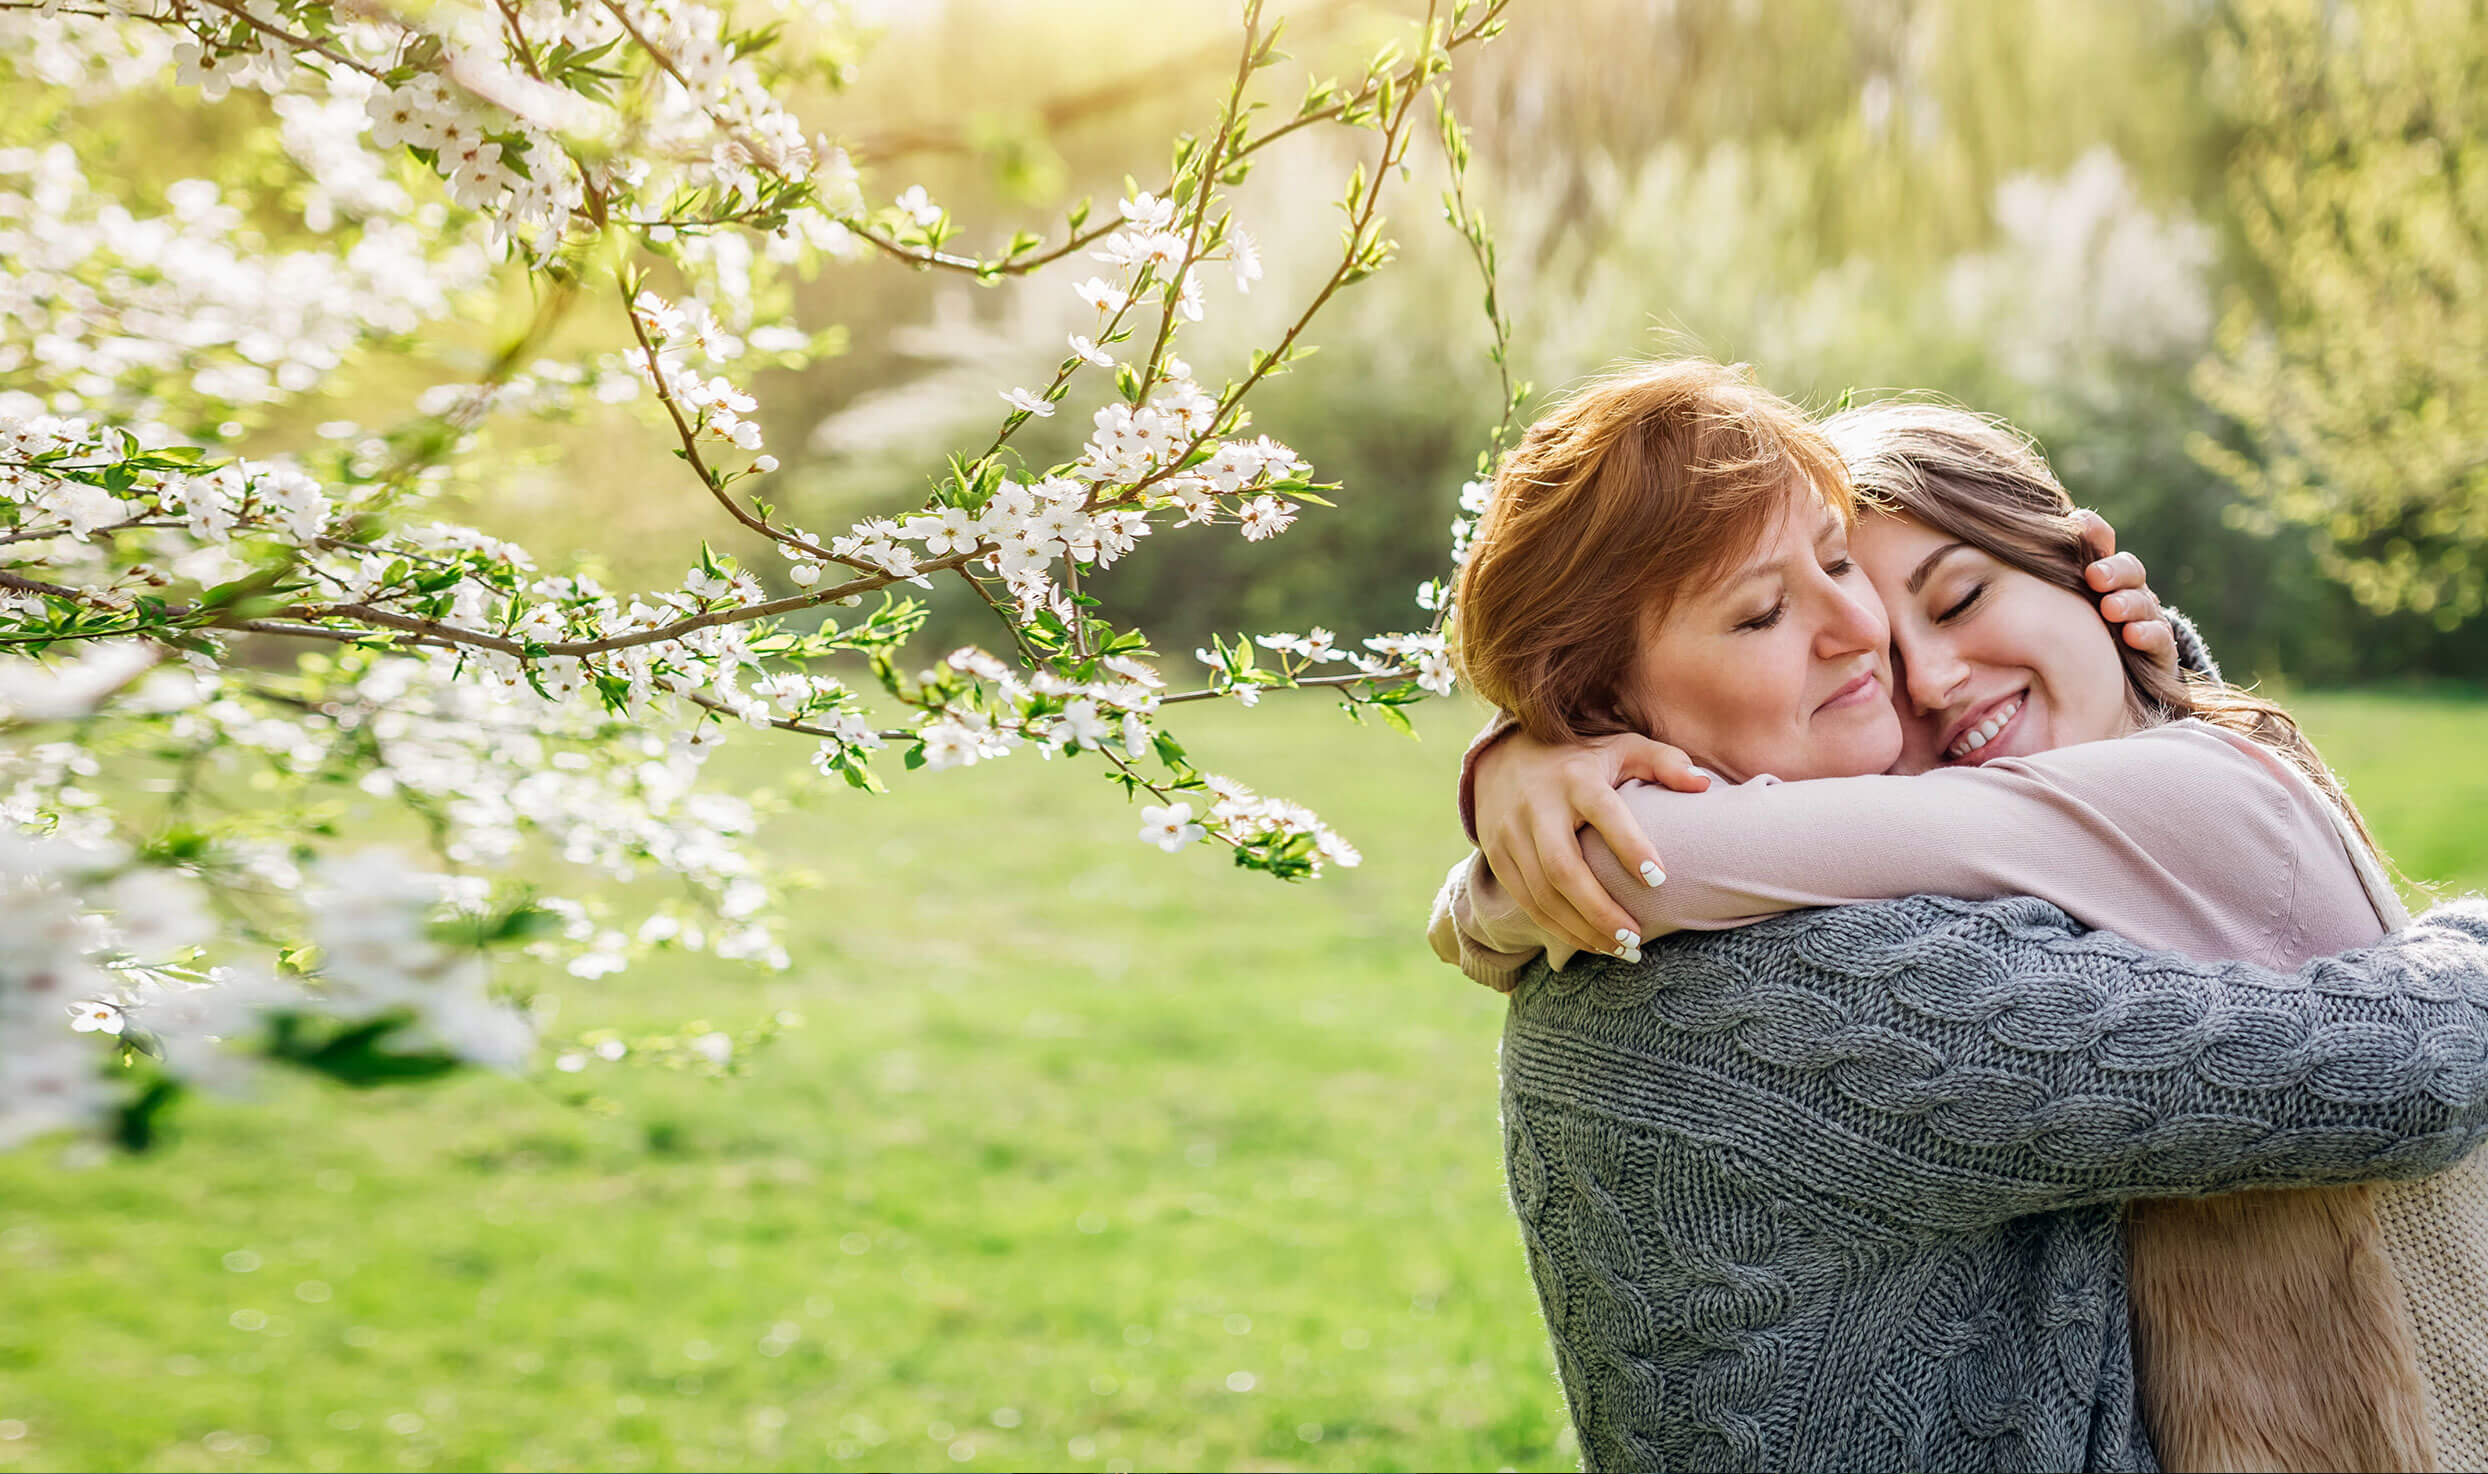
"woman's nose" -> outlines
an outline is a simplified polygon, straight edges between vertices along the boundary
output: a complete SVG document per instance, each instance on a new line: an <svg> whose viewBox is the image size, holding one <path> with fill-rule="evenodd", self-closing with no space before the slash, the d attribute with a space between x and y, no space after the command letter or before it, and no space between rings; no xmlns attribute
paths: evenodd
<svg viewBox="0 0 2488 1474"><path fill-rule="evenodd" d="M1908 695L1920 713L1941 711L1953 704L1953 699L1966 679L1967 667L1943 640L1914 639L1904 634L1897 637Z"/></svg>
<svg viewBox="0 0 2488 1474"><path fill-rule="evenodd" d="M1880 600L1868 589L1862 593L1845 581L1829 580L1829 608L1818 633L1818 653L1827 658L1841 658L1865 649L1882 650L1890 640L1889 621Z"/></svg>

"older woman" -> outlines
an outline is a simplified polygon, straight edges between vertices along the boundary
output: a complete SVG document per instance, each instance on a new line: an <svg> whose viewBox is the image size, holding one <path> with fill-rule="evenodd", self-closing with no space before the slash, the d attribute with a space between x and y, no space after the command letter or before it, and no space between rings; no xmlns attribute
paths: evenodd
<svg viewBox="0 0 2488 1474"><path fill-rule="evenodd" d="M2420 1175L2455 1162L2488 1124L2488 909L2448 907L2391 942L2287 974L2152 955L2028 898L1975 903L1925 896L1811 911L1662 940L1637 964L1588 959L1522 976L1504 1048L1508 1170L1571 1407L1592 1467L2154 1468L2137 1397L2120 1208L2133 1199ZM1462 579L1462 651L1472 683L1542 742L1633 730L1662 735L1722 777L1797 779L1883 772L1902 752L1883 605L1849 556L1846 482L1830 449L1796 411L1712 364L1655 365L1592 387L1540 423L1500 473L1495 507ZM2039 715L2080 721L2070 688Z"/></svg>

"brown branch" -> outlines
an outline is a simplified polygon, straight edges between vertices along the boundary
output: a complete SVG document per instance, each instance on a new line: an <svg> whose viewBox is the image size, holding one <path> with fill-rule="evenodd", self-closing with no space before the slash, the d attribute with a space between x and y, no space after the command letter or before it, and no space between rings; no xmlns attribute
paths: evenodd
<svg viewBox="0 0 2488 1474"><path fill-rule="evenodd" d="M211 628L349 643L373 637L371 632L298 622L334 618L354 619L415 638L410 642L449 648L478 648L525 658L589 655L678 639L697 630L792 613L878 590L902 580L901 576L878 571L831 587L755 604L712 610L651 629L592 640L547 642L531 649L529 643L359 603L295 606L261 619L209 619L185 624L203 611L192 605L166 605L160 623L84 633L69 638L88 640L150 634L157 628ZM983 545L923 562L910 577L947 571L993 553L994 545ZM61 638L48 635L0 636L0 644ZM0 586L28 582L0 572ZM79 590L58 590L64 597L85 598ZM29 587L29 592L55 592L54 585Z"/></svg>
<svg viewBox="0 0 2488 1474"><path fill-rule="evenodd" d="M1342 261L1277 344L1243 380L1224 394L1203 430L1196 433L1182 449L1118 495L1101 502L1092 499L1083 510L1132 504L1150 486L1175 473L1222 425L1256 385L1282 363L1295 342L1342 286L1364 252L1364 233L1374 223L1386 181L1407 143L1407 123L1419 88L1412 86L1402 93L1397 113L1385 126L1379 159L1348 233L1349 248ZM1432 61L1434 4L1429 5L1427 28L1428 45L1414 64L1420 72ZM1499 5L1489 8L1484 25L1501 9Z"/></svg>
<svg viewBox="0 0 2488 1474"><path fill-rule="evenodd" d="M309 51L377 80L385 78L381 70L334 50L322 43L262 20L231 0L184 0L184 3L202 4L230 15L252 29L301 50ZM150 20L154 17L133 17Z"/></svg>
<svg viewBox="0 0 2488 1474"><path fill-rule="evenodd" d="M1233 133L1243 93L1253 71L1258 44L1262 0L1248 0L1244 18L1245 38L1227 100L1223 107L1215 134L1203 159L1183 256L1167 284L1162 304L1159 328L1141 375L1140 396L1144 401L1157 380L1163 358L1173 338L1178 307L1190 273L1198 261L1201 236L1208 214L1215 202L1221 154Z"/></svg>
<svg viewBox="0 0 2488 1474"><path fill-rule="evenodd" d="M102 526L87 534L88 539L122 530L172 528L187 525L178 519L166 519L141 516ZM0 536L0 547L26 541L39 541L72 536L71 530L64 525L17 530Z"/></svg>
<svg viewBox="0 0 2488 1474"><path fill-rule="evenodd" d="M61 598L84 604L90 601L86 591L26 578L0 569L0 588Z"/></svg>
<svg viewBox="0 0 2488 1474"><path fill-rule="evenodd" d="M1114 231L1121 223L1119 218L1070 234L1056 247L1036 254L993 261L907 246L856 219L840 221L854 234L885 253L915 265L960 270L981 276L1026 274L1069 255ZM1356 91L1335 102L1299 116L1238 147L1228 161L1230 167L1300 129L1332 119L1374 97L1380 91L1383 75L1369 73ZM1479 21L1443 39L1439 48L1444 54L1475 41L1490 27L1504 6L1500 3L1490 6ZM1421 79L1415 68L1423 66L1436 49L1430 44L1415 66L1394 76L1399 84L1413 89Z"/></svg>
<svg viewBox="0 0 2488 1474"><path fill-rule="evenodd" d="M1346 686L1369 680L1380 686L1399 685L1415 678L1416 672L1404 667L1371 673L1356 673L1292 680L1285 685L1251 688L1262 692ZM1180 693L1159 698L1159 707L1233 696L1242 686L1231 686Z"/></svg>
<svg viewBox="0 0 2488 1474"><path fill-rule="evenodd" d="M694 429L681 410L662 369L657 350L639 318L630 281L619 274L615 279L633 335L644 355L647 374L678 435L685 459L721 506L742 525L778 543L793 548L816 560L854 567L867 566L857 560L839 557L805 539L778 529L766 519L745 509L731 496L717 474L708 467L699 450Z"/></svg>
<svg viewBox="0 0 2488 1474"><path fill-rule="evenodd" d="M768 723L773 728L843 743L847 741L840 734L790 718L772 717ZM709 710L741 720L741 714L717 699L698 692L680 693L695 704ZM885 741L913 741L919 734L905 729L884 729L873 734Z"/></svg>
<svg viewBox="0 0 2488 1474"><path fill-rule="evenodd" d="M545 642L539 647L544 656L582 656L679 639L698 630L787 614L884 588L900 580L900 576L878 571L828 588L760 603L707 611L663 626L594 640ZM524 657L531 655L528 643L359 604L342 604L280 611L280 618L305 619L345 617L463 645ZM969 551L951 554L917 565L918 574L946 571L993 552L992 545L982 545ZM361 638L349 632L326 630L316 625L288 627L283 633L300 634L322 633L331 638Z"/></svg>

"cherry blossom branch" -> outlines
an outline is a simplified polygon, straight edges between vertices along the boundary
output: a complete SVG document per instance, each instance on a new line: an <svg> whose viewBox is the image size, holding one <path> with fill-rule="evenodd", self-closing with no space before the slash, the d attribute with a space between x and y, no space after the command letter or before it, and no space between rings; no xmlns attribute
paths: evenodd
<svg viewBox="0 0 2488 1474"><path fill-rule="evenodd" d="M1401 685L1416 678L1417 672L1402 666L1370 673L1362 672L1292 680L1282 685L1250 688L1261 692L1348 686L1363 682L1372 682L1379 686ZM1159 706L1182 704L1233 696L1240 686L1209 688L1164 696L1157 701Z"/></svg>
<svg viewBox="0 0 2488 1474"><path fill-rule="evenodd" d="M1180 802L1177 793L1142 775L1125 756L1109 747L1101 746L1096 750L1128 780L1169 804ZM1240 851L1245 848L1244 843L1221 829L1210 831L1214 837L1231 848Z"/></svg>
<svg viewBox="0 0 2488 1474"><path fill-rule="evenodd" d="M308 51L376 80L386 80L382 70L344 54L312 38L295 33L260 18L241 5L228 0L181 0L185 4L200 4L225 13L244 24L247 28L298 49ZM131 16L141 21L158 21L155 16Z"/></svg>
<svg viewBox="0 0 2488 1474"><path fill-rule="evenodd" d="M189 604L165 604L158 620L114 630L80 632L78 639L89 640L152 634L159 629L213 628L353 644L372 637L371 631L300 622L317 619L350 619L418 638L413 643L481 649L524 658L591 655L678 639L699 630L784 615L880 590L903 580L900 575L877 571L827 588L763 602L707 611L662 626L589 640L526 642L361 603L294 606L263 618L199 618L214 613ZM45 584L0 571L0 586L92 604L90 592ZM995 551L994 544L981 544L975 548L930 559L916 565L916 576L959 568ZM0 635L0 644L59 640L57 635L39 633L28 635Z"/></svg>
<svg viewBox="0 0 2488 1474"><path fill-rule="evenodd" d="M124 530L170 528L184 525L180 520L140 516L98 527L86 535L89 539ZM75 535L66 523L20 529L0 536L0 546L29 541L39 541ZM0 468L22 467L27 464L0 461ZM49 471L53 467L30 467L40 471Z"/></svg>
<svg viewBox="0 0 2488 1474"><path fill-rule="evenodd" d="M1247 393L1278 367L1313 320L1358 269L1374 245L1366 237L1375 222L1386 179L1406 148L1408 120L1420 86L1401 92L1395 114L1385 125L1380 155L1348 234L1348 247L1341 262L1281 338L1275 349L1262 357L1245 378L1222 395L1204 430L1195 433L1180 452L1167 456L1159 466L1113 497L1090 502L1091 509L1131 505L1151 486L1174 474L1225 424ZM1425 32L1427 42L1414 67L1430 76L1429 64L1435 54L1434 14L1438 4L1430 2ZM1495 0L1473 31L1490 23L1507 0Z"/></svg>
<svg viewBox="0 0 2488 1474"><path fill-rule="evenodd" d="M89 603L86 591L27 578L0 569L0 587L24 593L30 593L71 600L82 604Z"/></svg>
<svg viewBox="0 0 2488 1474"><path fill-rule="evenodd" d="M766 724L773 728L845 744L850 743L850 735L813 725L794 718L771 717ZM719 699L697 692L680 693L694 704L718 714L744 720L743 714ZM874 732L875 736L886 742L906 742L916 740L919 734L909 729L885 729Z"/></svg>
<svg viewBox="0 0 2488 1474"><path fill-rule="evenodd" d="M1173 334L1186 279L1198 261L1201 235L1208 214L1215 202L1221 154L1231 138L1246 85L1256 67L1262 0L1248 0L1243 19L1245 35L1231 89L1203 160L1183 256L1166 284L1158 331L1141 373L1141 395L1144 399L1159 377L1160 367Z"/></svg>
<svg viewBox="0 0 2488 1474"><path fill-rule="evenodd" d="M1099 240L1120 226L1118 219L1073 232L1052 249L1002 260L988 260L907 245L859 221L844 222L853 234L886 253L919 266L953 269L984 277L1027 274L1059 260ZM1427 56L1421 55L1417 64L1398 73L1368 73L1356 91L1323 106L1301 114L1238 146L1228 160L1230 168L1301 129L1331 120L1376 98L1387 85L1399 92L1422 88L1424 77L1417 75ZM1508 0L1494 0L1476 22L1442 39L1440 50L1445 54L1491 35Z"/></svg>
<svg viewBox="0 0 2488 1474"><path fill-rule="evenodd" d="M1446 194L1446 214L1467 245L1483 284L1485 309L1493 339L1490 357L1498 370L1501 404L1498 420L1488 439L1489 472L1509 436L1524 390L1516 390L1510 367L1511 322L1501 309L1495 251L1481 219L1468 201L1466 186L1468 152L1464 135L1451 113L1447 99L1438 93L1436 100L1452 182Z"/></svg>
<svg viewBox="0 0 2488 1474"><path fill-rule="evenodd" d="M678 639L700 630L792 613L879 590L902 580L898 575L882 572L862 576L838 585L760 603L713 610L645 630L587 640L530 643L360 604L341 604L280 611L276 619L350 618L447 642L518 656L584 656ZM351 641L365 636L317 625L272 626L276 621L250 621L230 626L254 631ZM995 549L988 543L969 551L948 554L916 565L918 574L945 571L990 554Z"/></svg>
<svg viewBox="0 0 2488 1474"><path fill-rule="evenodd" d="M685 459L713 497L738 523L780 544L797 549L810 558L852 567L866 567L860 560L841 557L801 537L777 528L767 519L742 507L729 493L721 478L707 465L699 449L694 428L683 413L660 362L658 351L641 320L635 304L636 285L627 275L617 274L615 281L634 337L640 347L647 374L676 432Z"/></svg>
<svg viewBox="0 0 2488 1474"><path fill-rule="evenodd" d="M778 150L754 138L732 120L721 115L704 100L704 90L683 74L671 56L643 33L620 0L600 0L603 8L612 14L620 26L657 66L684 88L686 94L699 102L700 109L718 129L742 147L756 165L783 180L785 175L778 161Z"/></svg>

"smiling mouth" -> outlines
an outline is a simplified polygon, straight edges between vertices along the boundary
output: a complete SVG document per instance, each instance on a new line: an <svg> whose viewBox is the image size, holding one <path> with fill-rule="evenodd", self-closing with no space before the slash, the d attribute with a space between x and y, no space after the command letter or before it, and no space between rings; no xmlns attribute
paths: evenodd
<svg viewBox="0 0 2488 1474"><path fill-rule="evenodd" d="M1879 683L1879 676L1870 669L1846 683L1817 708L1818 712L1840 708L1857 703L1864 697L1874 692Z"/></svg>
<svg viewBox="0 0 2488 1474"><path fill-rule="evenodd" d="M1960 762L1970 760L1996 740L2021 712L2029 695L2026 688L1993 705L1984 717L1971 724L1946 746L1942 755L1947 762Z"/></svg>

